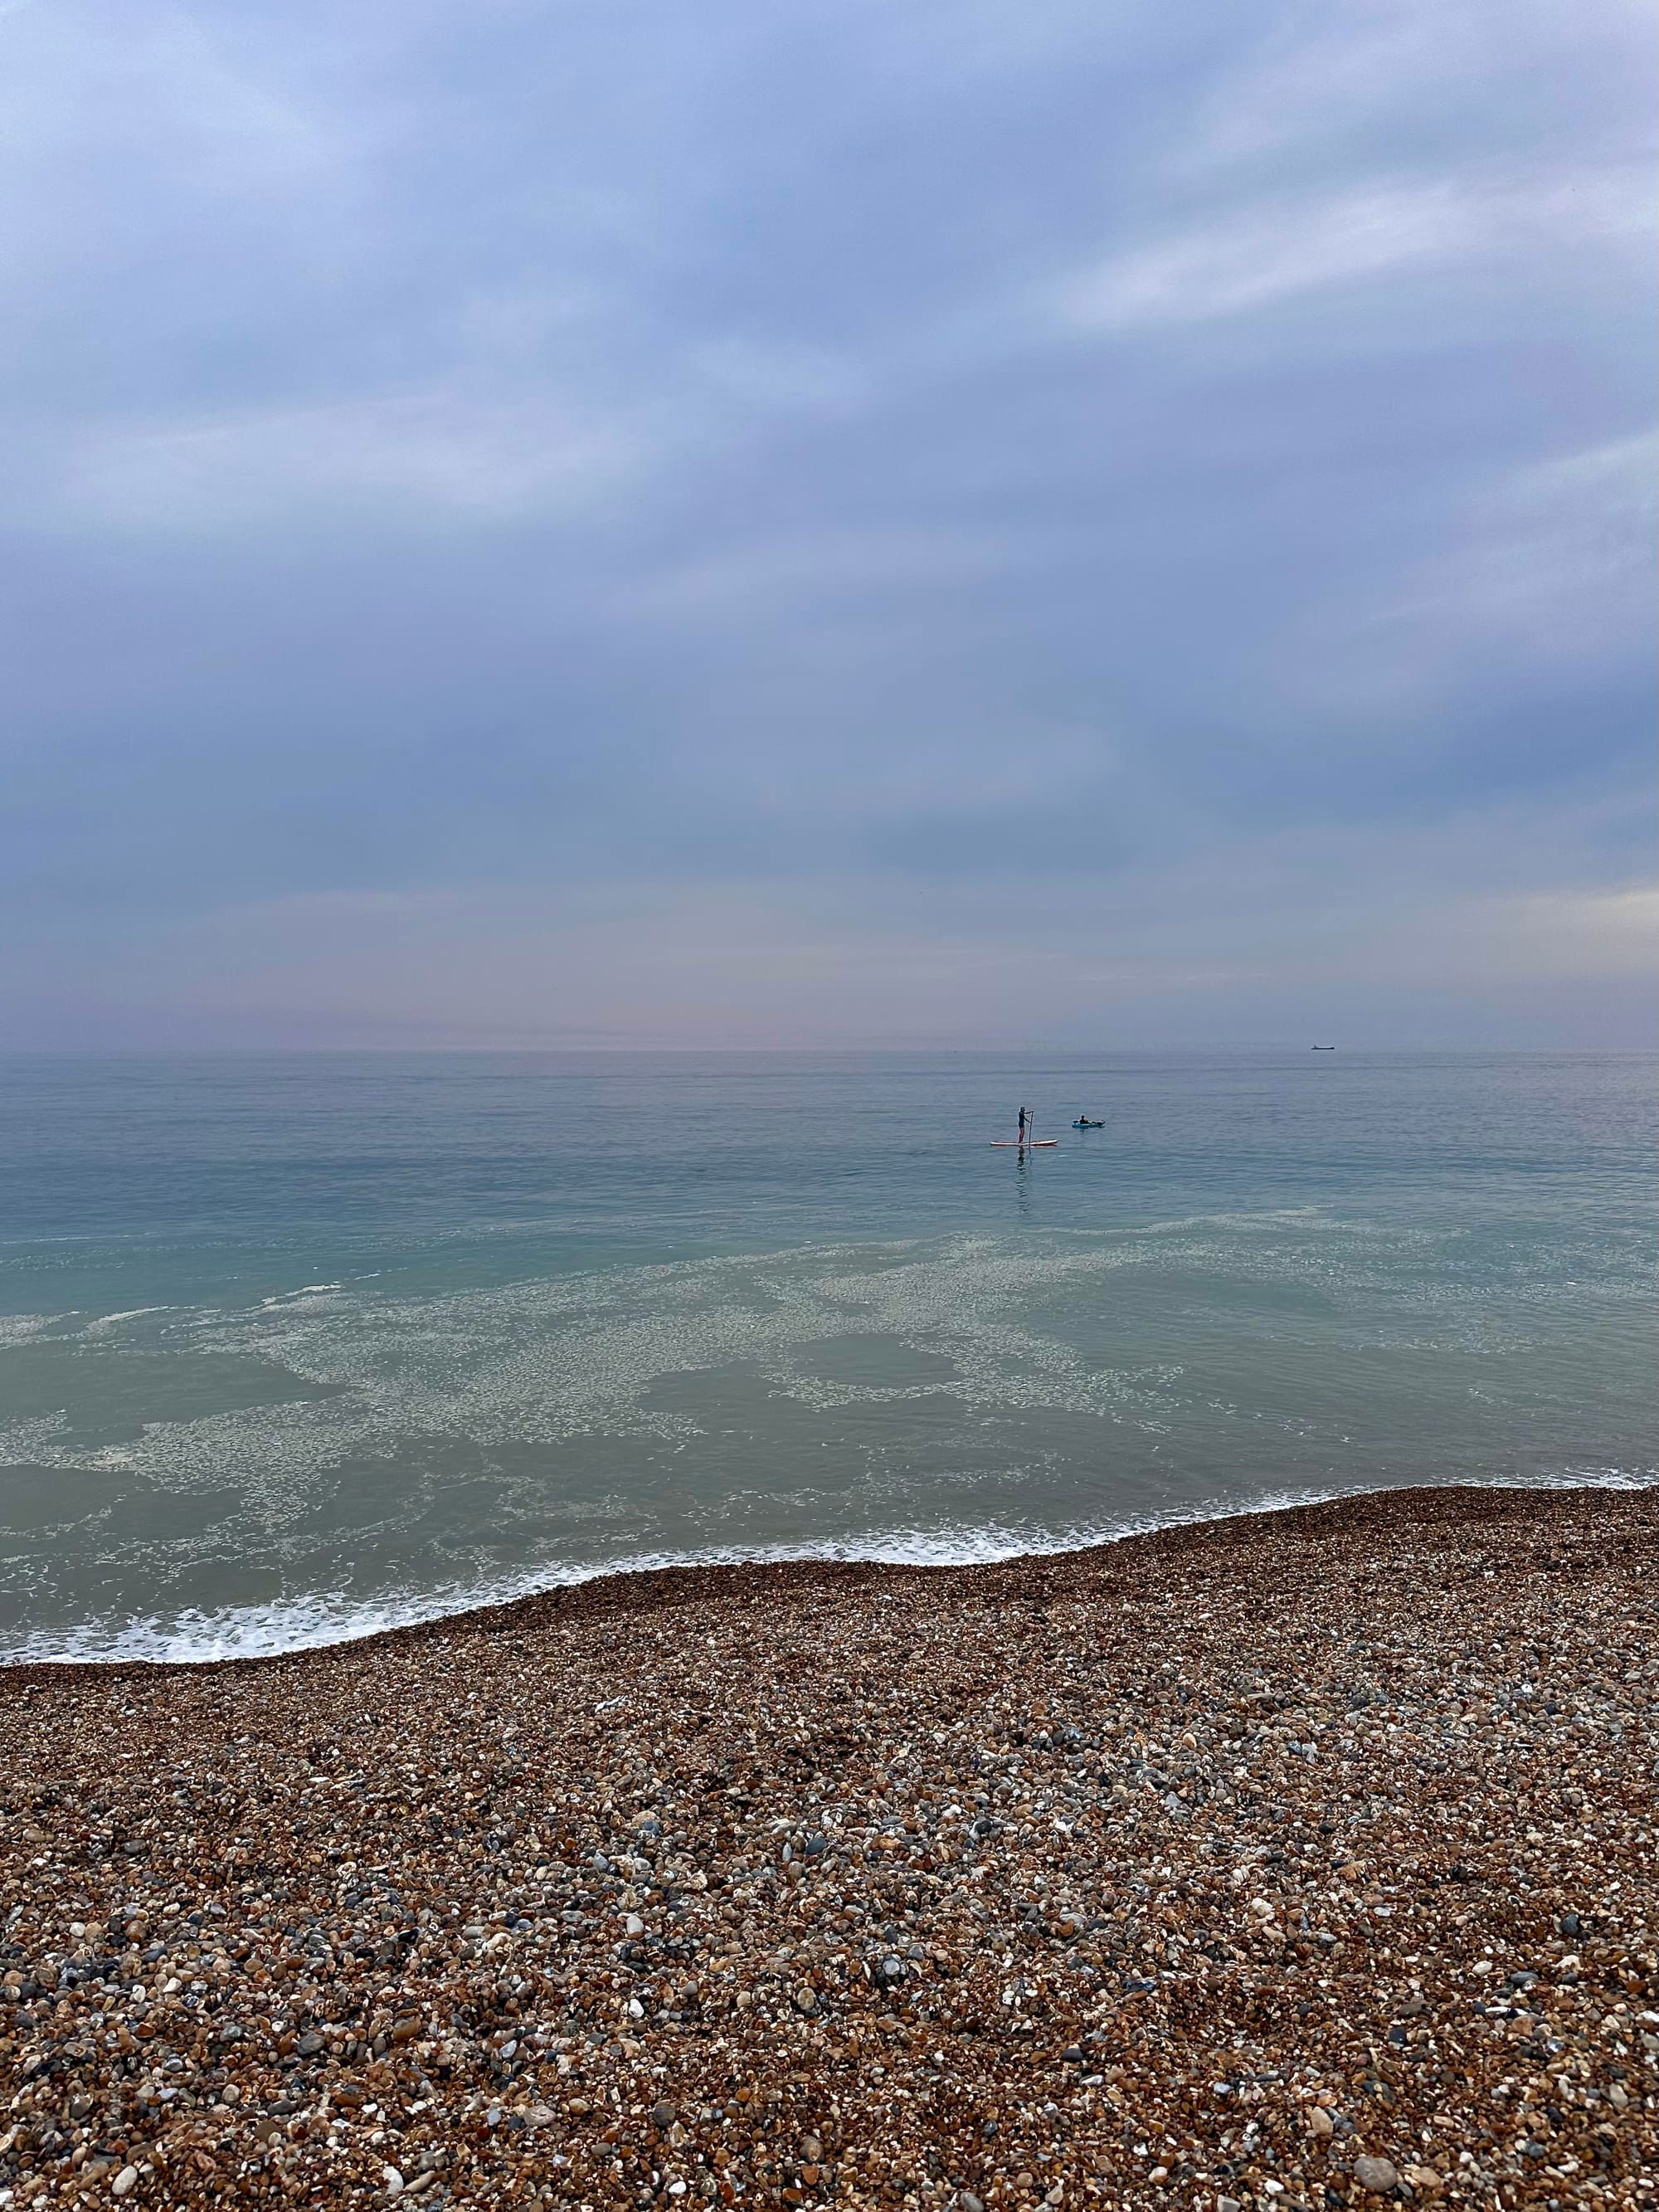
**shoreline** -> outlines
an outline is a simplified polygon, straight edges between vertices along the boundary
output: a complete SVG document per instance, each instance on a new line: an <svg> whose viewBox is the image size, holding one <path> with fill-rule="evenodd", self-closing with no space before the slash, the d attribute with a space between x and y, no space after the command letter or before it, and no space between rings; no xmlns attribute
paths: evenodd
<svg viewBox="0 0 1659 2212"><path fill-rule="evenodd" d="M306 1656L460 1629L470 1623L538 1620L547 1607L568 1606L582 1592L616 1590L617 1602L656 1607L682 1601L674 1593L682 1587L702 1596L715 1594L711 1578L768 1576L793 1579L865 1574L931 1577L1006 1569L1115 1553L1122 1547L1237 1523L1264 1524L1286 1515L1338 1513L1378 1499L1441 1498L1472 1501L1490 1498L1659 1493L1659 1477L1620 1476L1602 1480L1407 1484L1242 1504L1234 1511L1201 1512L1073 1543L1062 1542L975 1559L908 1559L809 1553L671 1561L660 1565L605 1566L501 1597L483 1596L419 1616L267 1650L172 1657L136 1655L0 1658L0 1681L91 1672L115 1674L273 1666Z"/></svg>
<svg viewBox="0 0 1659 2212"><path fill-rule="evenodd" d="M1659 2162L1659 1489L1442 1486L1382 1492L1167 1528L1090 1547L966 1566L795 1560L609 1576L325 1647L204 1662L33 1663L0 1671L0 2204L310 2205L781 2207L1024 2212L1086 2205L1278 2212L1438 2202L1478 2212L1654 2207Z"/></svg>

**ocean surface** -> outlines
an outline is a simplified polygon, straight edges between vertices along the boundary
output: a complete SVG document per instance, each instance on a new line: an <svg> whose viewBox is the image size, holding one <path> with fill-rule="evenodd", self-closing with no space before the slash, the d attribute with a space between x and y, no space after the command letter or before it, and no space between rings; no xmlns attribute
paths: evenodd
<svg viewBox="0 0 1659 2212"><path fill-rule="evenodd" d="M1077 1543L1167 1522L1407 1482L1635 1483L1659 1479L1654 1353L1656 1062L1644 1055L1413 1055L1291 1050L1085 1056L301 1055L0 1060L0 1656L207 1656L312 1644L625 1564L802 1553L957 1559ZM1024 1102L1056 1149L993 1150Z"/></svg>

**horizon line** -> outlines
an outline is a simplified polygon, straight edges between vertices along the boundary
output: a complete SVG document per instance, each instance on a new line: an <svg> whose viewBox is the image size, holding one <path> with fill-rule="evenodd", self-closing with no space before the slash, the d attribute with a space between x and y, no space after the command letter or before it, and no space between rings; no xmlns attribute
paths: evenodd
<svg viewBox="0 0 1659 2212"><path fill-rule="evenodd" d="M522 1044L176 1044L0 1046L0 1060L80 1060L418 1057L608 1057L717 1056L745 1057L1005 1056L1034 1054L1146 1056L1201 1053L1331 1052L1354 1054L1555 1057L1659 1056L1659 1041L1646 1044L1518 1044L1439 1042L1368 1043L1265 1037L1261 1039L1133 1044L992 1042L978 1045L920 1042L908 1046L890 1043L793 1045L711 1043Z"/></svg>

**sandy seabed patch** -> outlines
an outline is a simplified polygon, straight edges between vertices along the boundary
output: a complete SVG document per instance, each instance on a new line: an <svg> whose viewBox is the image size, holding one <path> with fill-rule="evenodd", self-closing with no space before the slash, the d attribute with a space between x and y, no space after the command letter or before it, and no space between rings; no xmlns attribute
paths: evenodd
<svg viewBox="0 0 1659 2212"><path fill-rule="evenodd" d="M331 1650L206 1667L16 1668L0 1675L0 2203L630 2205L1280 2208L1413 2203L1659 2207L1659 1492L1403 1491L1146 1535L1085 1552L965 1569L791 1565L623 1576Z"/></svg>

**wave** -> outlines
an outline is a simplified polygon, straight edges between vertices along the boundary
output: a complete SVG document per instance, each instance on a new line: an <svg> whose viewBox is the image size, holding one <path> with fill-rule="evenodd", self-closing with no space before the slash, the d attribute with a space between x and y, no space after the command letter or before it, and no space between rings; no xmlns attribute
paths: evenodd
<svg viewBox="0 0 1659 2212"><path fill-rule="evenodd" d="M542 1594L615 1577L677 1569L795 1563L845 1563L948 1568L1066 1554L1158 1532L1382 1493L1403 1485L1304 1486L1195 1501L1177 1509L1128 1512L1088 1524L1046 1530L995 1522L878 1532L824 1541L637 1551L583 1565L548 1564L435 1590L389 1592L373 1599L325 1593L216 1610L188 1609L169 1623L155 1617L29 1634L0 1656L0 1665L150 1663L187 1666L264 1658L341 1646ZM1510 1479L1454 1479L1463 1487L1527 1490L1601 1489L1630 1492L1659 1487L1659 1470L1604 1468L1567 1470Z"/></svg>

